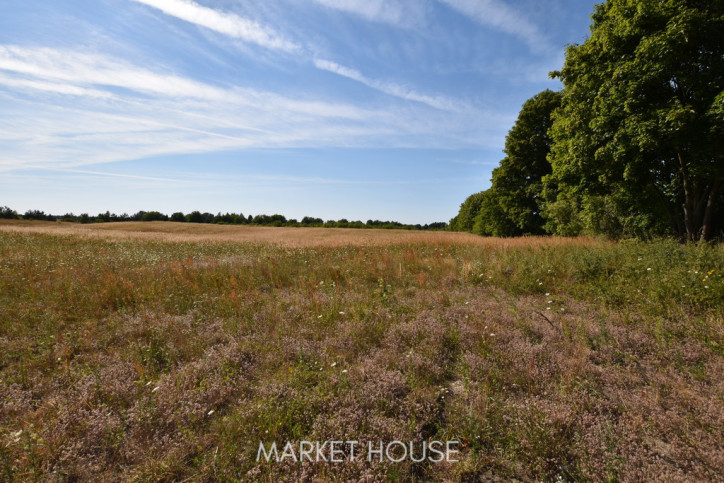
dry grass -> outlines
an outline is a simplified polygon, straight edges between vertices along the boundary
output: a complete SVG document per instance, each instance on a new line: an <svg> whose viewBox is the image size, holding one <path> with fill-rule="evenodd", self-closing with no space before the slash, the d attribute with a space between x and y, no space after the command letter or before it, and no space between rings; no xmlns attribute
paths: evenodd
<svg viewBox="0 0 724 483"><path fill-rule="evenodd" d="M687 247L668 242L617 244L592 240L486 240L453 234L196 226L156 223L85 226L40 223L8 224L0 228L0 481L134 480L139 481L487 481L722 481L724 434L724 250L720 247ZM258 463L255 459L259 441L350 440L461 441L461 462L452 464L372 463L362 460L344 464Z"/></svg>
<svg viewBox="0 0 724 483"><path fill-rule="evenodd" d="M0 231L20 233L44 233L115 239L129 239L191 242L196 241L214 241L268 243L286 247L338 246L351 245L355 246L415 243L468 245L486 246L493 248L507 246L514 247L519 246L567 244L592 245L605 242L588 238L547 238L539 237L508 239L484 238L467 233L436 231L328 228L243 226L166 222L124 222L81 225L74 223L14 220L0 220Z"/></svg>

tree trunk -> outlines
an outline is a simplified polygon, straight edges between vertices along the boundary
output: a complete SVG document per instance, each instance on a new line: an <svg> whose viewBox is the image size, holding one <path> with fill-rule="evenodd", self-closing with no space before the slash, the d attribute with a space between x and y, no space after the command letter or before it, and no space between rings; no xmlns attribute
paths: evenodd
<svg viewBox="0 0 724 483"><path fill-rule="evenodd" d="M675 147L678 156L680 167L679 172L680 172L684 189L685 200L683 205L684 215L684 219L687 235L687 241L697 241L699 235L699 231L695 221L695 196L693 192L692 180L690 178L687 165L683 151L680 147Z"/></svg>
<svg viewBox="0 0 724 483"><path fill-rule="evenodd" d="M709 194L703 218L702 227L702 239L706 241L710 240L712 234L711 232L714 209L714 204L723 180L719 179L714 182L714 185Z"/></svg>

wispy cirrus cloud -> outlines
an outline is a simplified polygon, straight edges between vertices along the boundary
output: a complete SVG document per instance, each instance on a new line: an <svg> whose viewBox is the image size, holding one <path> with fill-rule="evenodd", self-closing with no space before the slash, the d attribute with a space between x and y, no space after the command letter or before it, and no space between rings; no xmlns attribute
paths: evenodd
<svg viewBox="0 0 724 483"><path fill-rule="evenodd" d="M16 88L34 89L63 94L115 99L130 102L139 94L156 97L158 102L164 99L185 99L189 101L212 101L227 105L265 107L298 114L334 118L361 119L369 116L369 110L357 108L349 104L293 99L270 92L238 87L226 88L211 85L171 73L158 72L104 55L45 47L41 48L0 45L0 70L15 76L0 74L0 85ZM122 94L116 89L123 89Z"/></svg>
<svg viewBox="0 0 724 483"><path fill-rule="evenodd" d="M22 90L34 90L76 96L86 96L102 98L109 98L113 97L111 93L95 89L90 89L66 83L49 82L12 77L0 74L0 85L4 85L12 88L16 88Z"/></svg>
<svg viewBox="0 0 724 483"><path fill-rule="evenodd" d="M273 29L232 13L223 12L203 6L190 0L132 0L134 1L158 9L166 14L229 36L270 49L292 52L299 51L301 47L294 42L285 38Z"/></svg>
<svg viewBox="0 0 724 483"><path fill-rule="evenodd" d="M41 83L30 81L12 80L5 77L0 82L20 84L24 82L27 87L78 95L108 96L97 90L79 89L77 85L91 85L123 88L154 95L173 96L185 96L206 99L223 99L225 94L222 90L179 76L157 73L131 65L125 62L98 55L52 48L34 48L0 45L0 70L56 81L56 84Z"/></svg>
<svg viewBox="0 0 724 483"><path fill-rule="evenodd" d="M462 109L458 102L451 99L440 96L431 96L419 93L400 84L372 79L367 77L357 70L343 66L337 63L328 60L320 59L315 59L314 64L319 69L334 73L361 83L369 87L395 97L406 100L422 103L439 110L456 112Z"/></svg>
<svg viewBox="0 0 724 483"><path fill-rule="evenodd" d="M467 16L479 24L491 27L502 32L513 35L524 41L533 52L542 53L550 51L552 47L550 42L540 29L521 13L500 0L438 0L442 3Z"/></svg>
<svg viewBox="0 0 724 483"><path fill-rule="evenodd" d="M282 39L279 35L273 32L269 33L266 28L237 16L201 6L189 0L132 0L157 8L168 14L233 37L249 39L267 47L277 46L283 50L302 50L295 44L280 40L283 44L279 46L269 39ZM350 12L371 20L395 24L400 24L422 16L422 3L414 2L409 4L401 0L314 0L319 3L334 9ZM448 111L456 111L461 109L460 103L448 98L420 93L402 84L374 79L365 76L359 71L325 60L314 59L314 64L317 68L335 73L362 83L372 88L398 98L425 104L436 109ZM240 36L239 32L245 32L244 36Z"/></svg>
<svg viewBox="0 0 724 483"><path fill-rule="evenodd" d="M400 0L313 0L318 3L332 9L338 10L357 15L370 21L381 22L399 26L403 26L420 21L424 16L424 2L419 1L407 2Z"/></svg>
<svg viewBox="0 0 724 483"><path fill-rule="evenodd" d="M155 71L104 55L66 49L34 48L0 45L0 92L3 108L0 112L0 170L7 172L29 166L76 168L87 165L178 154L208 153L230 150L313 147L364 147L372 145L389 147L470 145L470 139L499 138L497 122L476 126L481 135L471 136L469 118L443 110L431 111L423 106L406 106L400 109L390 106L377 108L311 99L306 100L267 91L240 87L213 86L171 73ZM337 66L340 73L373 83L354 71ZM397 94L413 100L416 94L401 90ZM438 100L421 98L429 104L442 103ZM446 133L439 132L439 125L446 125ZM319 65L334 70L332 63Z"/></svg>

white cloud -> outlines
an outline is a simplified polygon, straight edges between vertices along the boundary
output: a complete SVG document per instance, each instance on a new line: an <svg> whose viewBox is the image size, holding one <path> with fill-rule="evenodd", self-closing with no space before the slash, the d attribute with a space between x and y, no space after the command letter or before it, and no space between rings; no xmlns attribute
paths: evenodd
<svg viewBox="0 0 724 483"><path fill-rule="evenodd" d="M480 24L494 28L502 32L516 36L525 42L533 52L545 53L551 50L550 42L540 31L536 25L532 23L523 15L500 0L438 0L453 9L469 17Z"/></svg>
<svg viewBox="0 0 724 483"><path fill-rule="evenodd" d="M110 98L113 96L110 93L94 89L89 89L65 83L60 83L37 81L19 78L14 78L0 74L0 85L26 90L28 89L60 94L78 96L88 96L102 98Z"/></svg>
<svg viewBox="0 0 724 483"><path fill-rule="evenodd" d="M292 52L298 51L300 47L295 43L284 38L271 28L231 13L224 13L198 4L189 0L132 0L160 10L166 14L238 39L270 49Z"/></svg>
<svg viewBox="0 0 724 483"><path fill-rule="evenodd" d="M456 112L462 109L458 102L441 96L431 96L419 93L402 85L390 82L381 81L368 78L358 71L341 65L331 61L322 59L315 59L314 64L319 69L331 72L356 81L387 94L392 96L411 101L419 102L440 110Z"/></svg>
<svg viewBox="0 0 724 483"><path fill-rule="evenodd" d="M358 72L328 61L317 61L318 67L349 77L396 96L446 110L432 110L414 103L371 108L347 103L328 102L317 99L303 99L250 88L213 86L173 74L160 73L110 57L65 49L33 48L0 45L0 146L0 171L7 172L27 167L78 168L87 165L178 154L210 153L226 150L314 147L453 147L498 144L505 134L497 118L478 111L450 112L448 100L424 96L399 86L369 80Z"/></svg>
<svg viewBox="0 0 724 483"><path fill-rule="evenodd" d="M0 45L0 70L12 73L15 77L0 74L0 85L16 88L29 88L65 94L109 98L127 102L134 99L133 92L115 96L112 91L100 89L117 88L166 99L185 99L188 103L213 101L225 105L250 106L300 114L334 118L363 119L369 115L369 111L345 104L301 100L288 98L269 92L240 88L225 88L213 86L173 74L156 72L105 56L64 49L42 48L30 48Z"/></svg>
<svg viewBox="0 0 724 483"><path fill-rule="evenodd" d="M413 24L419 22L424 16L424 2L417 0L411 2L407 2L400 0L313 0L329 8L343 11L357 15L371 21L381 22L399 26Z"/></svg>
<svg viewBox="0 0 724 483"><path fill-rule="evenodd" d="M98 55L51 48L30 48L0 45L0 69L18 74L37 77L46 80L61 81L73 84L119 87L149 94L169 96L181 96L208 99L223 99L226 94L222 90L178 76L155 73L145 69L129 65L124 62ZM76 95L93 94L93 91L75 90ZM36 84L27 87L43 88L42 84ZM57 87L55 92L60 92L63 88ZM53 90L46 84L46 90ZM8 78L4 78L7 86Z"/></svg>

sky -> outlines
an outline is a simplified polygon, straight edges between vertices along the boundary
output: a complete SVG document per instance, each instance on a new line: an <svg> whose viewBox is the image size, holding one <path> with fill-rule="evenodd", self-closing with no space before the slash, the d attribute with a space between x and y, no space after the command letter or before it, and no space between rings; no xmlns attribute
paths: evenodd
<svg viewBox="0 0 724 483"><path fill-rule="evenodd" d="M379 219L422 224L451 219L467 196L489 187L491 172L502 158L505 139L524 101L542 90L562 88L548 73L563 66L565 45L585 41L595 1L575 0L4 0L0 6L0 203L21 212L35 208L52 214L149 211L228 212L357 220Z"/></svg>

